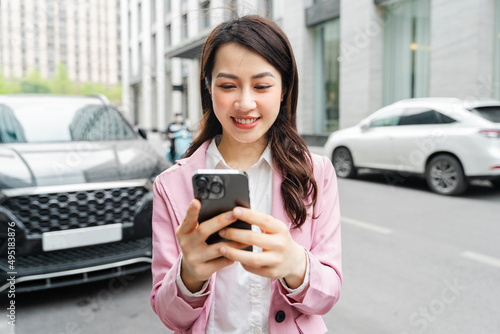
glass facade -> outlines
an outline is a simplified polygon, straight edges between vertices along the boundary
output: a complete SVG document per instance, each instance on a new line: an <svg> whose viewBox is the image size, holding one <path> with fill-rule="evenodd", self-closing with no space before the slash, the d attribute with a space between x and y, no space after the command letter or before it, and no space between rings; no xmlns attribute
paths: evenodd
<svg viewBox="0 0 500 334"><path fill-rule="evenodd" d="M385 6L384 24L384 104L389 104L402 99L428 96L429 88L430 31L430 0L402 0Z"/></svg>
<svg viewBox="0 0 500 334"><path fill-rule="evenodd" d="M334 19L326 22L315 27L315 77L314 92L315 90L314 107L315 111L314 120L314 129L316 133L328 133L337 130L339 126L339 68L340 46L340 23L339 19Z"/></svg>
<svg viewBox="0 0 500 334"><path fill-rule="evenodd" d="M494 45L494 55L493 59L494 63L493 86L493 98L500 99L500 0L496 0L495 17L495 22Z"/></svg>
<svg viewBox="0 0 500 334"><path fill-rule="evenodd" d="M202 30L209 27L210 25L210 0L200 0L200 30Z"/></svg>

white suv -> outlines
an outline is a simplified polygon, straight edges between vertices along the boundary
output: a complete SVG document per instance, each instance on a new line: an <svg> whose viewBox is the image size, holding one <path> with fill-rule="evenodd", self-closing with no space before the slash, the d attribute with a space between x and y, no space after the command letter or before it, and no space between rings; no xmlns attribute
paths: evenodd
<svg viewBox="0 0 500 334"><path fill-rule="evenodd" d="M325 145L325 152L331 158L339 177L354 177L358 168L366 168L384 171L388 182L393 183L402 183L408 175L424 176L431 191L445 195L458 195L466 190L469 179L489 179L496 187L500 186L500 101L492 100L480 100L468 101L452 98L419 98L400 101L378 110L355 126L332 133Z"/></svg>

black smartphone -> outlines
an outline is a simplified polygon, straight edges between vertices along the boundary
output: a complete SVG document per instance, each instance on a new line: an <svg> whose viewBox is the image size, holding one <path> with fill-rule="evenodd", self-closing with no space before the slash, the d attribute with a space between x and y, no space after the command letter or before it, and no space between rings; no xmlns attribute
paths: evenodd
<svg viewBox="0 0 500 334"><path fill-rule="evenodd" d="M195 197L201 202L201 207L198 220L201 223L213 217L225 212L231 211L234 207L238 206L250 208L250 204L248 180L247 174L243 171L239 170L221 169L199 169L194 172L192 178L193 188ZM225 240L217 232L207 237L206 244L213 244ZM248 223L240 220L238 220L228 226L231 227L250 230L252 226ZM244 249L251 250L251 246Z"/></svg>

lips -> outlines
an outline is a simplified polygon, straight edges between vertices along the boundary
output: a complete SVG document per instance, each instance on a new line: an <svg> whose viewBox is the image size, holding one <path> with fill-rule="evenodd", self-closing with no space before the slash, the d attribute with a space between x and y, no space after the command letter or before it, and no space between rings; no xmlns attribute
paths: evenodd
<svg viewBox="0 0 500 334"><path fill-rule="evenodd" d="M237 128L244 129L250 129L254 127L259 123L260 117L241 117L235 118L237 117L231 117L232 121L233 119L233 123Z"/></svg>

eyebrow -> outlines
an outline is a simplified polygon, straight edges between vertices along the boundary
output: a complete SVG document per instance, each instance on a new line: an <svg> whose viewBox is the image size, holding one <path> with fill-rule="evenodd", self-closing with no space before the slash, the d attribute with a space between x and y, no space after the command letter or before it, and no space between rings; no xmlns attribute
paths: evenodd
<svg viewBox="0 0 500 334"><path fill-rule="evenodd" d="M217 74L216 78L226 78L233 79L237 79L239 78L235 75L227 73L222 72ZM274 75L270 72L264 72L252 76L251 79L255 79L262 78L268 76L274 78Z"/></svg>

